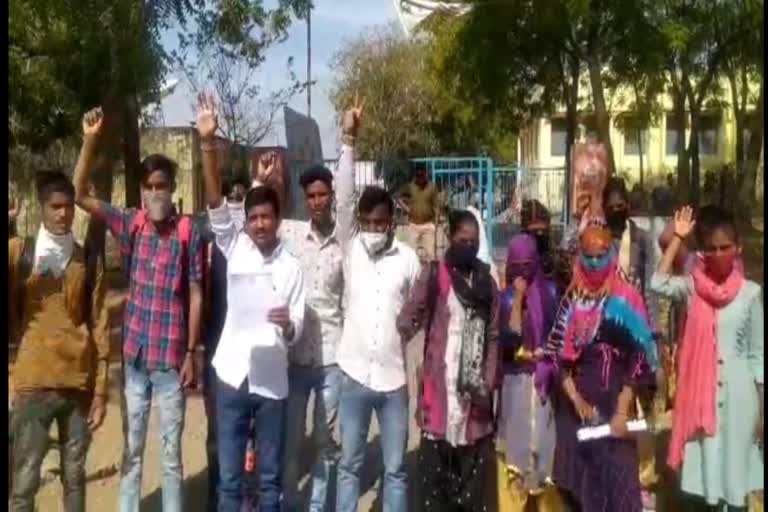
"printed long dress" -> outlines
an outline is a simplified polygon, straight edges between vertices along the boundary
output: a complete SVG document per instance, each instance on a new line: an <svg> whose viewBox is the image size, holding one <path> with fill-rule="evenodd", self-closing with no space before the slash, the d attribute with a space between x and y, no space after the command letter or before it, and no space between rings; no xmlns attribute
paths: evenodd
<svg viewBox="0 0 768 512"><path fill-rule="evenodd" d="M553 477L557 486L579 505L584 512L638 512L642 510L637 446L633 439L606 438L583 442L577 440L577 432L583 425L571 401L561 393L556 405L556 425L557 439ZM609 336L598 332L597 339L583 350L579 359L574 365L562 368L572 372L576 389L586 401L597 408L600 423L608 423L615 412L618 396L625 385L638 389L654 378L648 369L643 351L628 348L626 344L613 343Z"/></svg>
<svg viewBox="0 0 768 512"><path fill-rule="evenodd" d="M508 322L514 291L510 286L501 296L500 339L504 356L502 385L499 406L497 449L500 457L498 486L499 496L499 512L522 512L531 497L535 497L538 512L556 512L562 509L562 504L551 477L555 446L555 420L551 400L541 401L534 386L533 364L519 360L518 351L522 345L521 335L509 331ZM547 290L552 296L552 302L556 304L557 292L554 283L550 282ZM545 327L545 333L550 328L551 324Z"/></svg>
<svg viewBox="0 0 768 512"><path fill-rule="evenodd" d="M760 285L746 280L733 302L717 312L718 374L717 403L717 425L715 435L692 440L686 444L681 473L681 487L684 492L702 497L713 506L723 502L733 507L745 507L750 492L764 490L763 457L754 437L760 407L756 384L762 385L764 381L764 320ZM665 275L657 272L652 279L651 285L653 290L672 299L689 301L693 293L693 278Z"/></svg>

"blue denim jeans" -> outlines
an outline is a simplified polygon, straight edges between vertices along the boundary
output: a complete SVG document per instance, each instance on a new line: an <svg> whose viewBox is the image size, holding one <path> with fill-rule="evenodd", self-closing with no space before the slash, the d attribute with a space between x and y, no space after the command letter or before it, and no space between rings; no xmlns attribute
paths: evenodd
<svg viewBox="0 0 768 512"><path fill-rule="evenodd" d="M285 409L285 400L276 400L249 393L247 379L237 390L218 379L216 400L219 471L219 485L218 508L219 512L240 512L244 499L243 486L245 478L245 457L251 417L255 420L256 443L256 460L259 482L258 511L263 512L279 512L281 504L281 466Z"/></svg>
<svg viewBox="0 0 768 512"><path fill-rule="evenodd" d="M156 397L160 418L161 459L162 471L162 512L181 512L184 508L182 498L182 487L183 475L181 441L184 426L185 396L179 377L179 372L175 370L159 371L149 371L141 361L132 364L126 363L124 367L124 394L126 411L124 415L124 431L125 435L123 451L122 472L120 487L120 512L138 512L141 498L142 464L152 397Z"/></svg>
<svg viewBox="0 0 768 512"><path fill-rule="evenodd" d="M405 458L408 436L408 397L407 385L390 392L378 392L368 388L345 375L342 380L339 413L342 453L338 468L338 482L336 508L336 512L357 512L360 493L360 480L372 414L375 410L380 430L380 435L384 470L382 512L407 512L407 477L405 467Z"/></svg>
<svg viewBox="0 0 768 512"><path fill-rule="evenodd" d="M284 494L284 511L289 512L306 509L301 507L298 490L299 473L306 422L306 413L310 394L314 392L315 399L312 438L317 451L317 457L311 469L311 485L310 512L320 512L334 507L327 507L327 491L337 452L333 437L336 421L342 372L337 365L323 367L293 366L289 367L289 396L287 402L287 419L285 445L283 482Z"/></svg>

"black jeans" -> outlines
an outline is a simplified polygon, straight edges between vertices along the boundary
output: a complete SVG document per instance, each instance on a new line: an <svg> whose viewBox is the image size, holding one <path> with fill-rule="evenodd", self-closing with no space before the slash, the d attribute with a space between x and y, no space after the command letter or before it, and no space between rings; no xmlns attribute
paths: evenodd
<svg viewBox="0 0 768 512"><path fill-rule="evenodd" d="M71 390L50 390L19 394L14 401L11 429L12 437L13 479L9 509L13 512L33 512L35 496L40 486L41 466L49 447L49 433L52 422L57 421L61 466L61 477L64 493L64 511L69 512L83 512L85 508L85 463L91 436L87 421L91 400L90 395L84 392Z"/></svg>

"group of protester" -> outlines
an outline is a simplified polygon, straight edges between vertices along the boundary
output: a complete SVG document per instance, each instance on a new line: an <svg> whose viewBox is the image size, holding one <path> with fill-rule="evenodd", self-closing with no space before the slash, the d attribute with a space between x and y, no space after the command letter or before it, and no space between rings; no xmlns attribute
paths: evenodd
<svg viewBox="0 0 768 512"><path fill-rule="evenodd" d="M420 487L420 505L425 511L556 510L641 512L660 475L641 478L648 453L630 430L631 418L657 419L673 410L667 463L677 473L681 490L708 508L744 509L748 495L763 488L763 317L761 288L745 278L734 217L718 208L680 209L660 228L641 229L629 216L629 197L621 181L609 180L601 209L582 210L559 251L550 242L549 212L536 201L526 201L521 212L524 231L511 239L503 274L498 276L484 245L483 224L476 211L456 209L448 215L448 248L437 260L422 264L413 248L395 238L395 201L384 188L368 187L354 200L354 147L364 107L357 99L342 118L342 147L336 174L321 166L306 169L300 180L310 217L309 221L281 220L281 195L269 185L275 159L261 158L254 183L223 183L216 142L217 116L213 99L201 95L197 117L207 208L206 228L174 210L175 163L158 154L142 161L142 209L120 209L88 194L102 118L100 109L84 115L84 144L71 182L62 174L41 175L38 191L43 221L35 239L9 239L9 304L12 334L22 340L14 371L12 511L32 511L52 421L58 424L65 509L73 512L85 509L85 460L92 433L104 420L108 392L109 332L103 259L99 253L77 243L71 232L75 204L105 223L126 259L130 282L122 330L124 440L119 503L122 512L139 511L144 450L151 401L158 401L163 511L183 511L181 438L184 427L185 390L202 379L207 413L211 511L239 512L246 498L246 450L255 436L258 511L298 510L300 465L309 396L314 395L313 441L317 452L311 471L310 510L357 511L371 418L376 412L383 461L382 506L384 512L406 512L409 484ZM423 363L418 370L417 421L421 432L417 473L405 473L410 413L404 345L424 331ZM580 441L580 428L608 424L610 435ZM412 185L411 196L430 196L424 175ZM333 472L337 471L336 504L328 503ZM204 351L203 371L194 364L199 350ZM676 363L670 363L672 346L680 346ZM341 448L333 442L338 423ZM411 213L427 216L412 202Z"/></svg>

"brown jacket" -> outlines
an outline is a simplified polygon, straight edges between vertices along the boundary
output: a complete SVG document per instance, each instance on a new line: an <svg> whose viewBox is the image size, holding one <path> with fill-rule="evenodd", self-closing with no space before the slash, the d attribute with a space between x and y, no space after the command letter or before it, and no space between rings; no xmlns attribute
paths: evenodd
<svg viewBox="0 0 768 512"><path fill-rule="evenodd" d="M33 274L24 283L20 283L20 265L25 241L13 237L9 242L9 332L12 339L21 339L14 370L14 388L18 392L46 389L74 389L90 391L99 396L107 397L109 345L108 311L105 305L106 284L104 278L104 268L100 259L96 264L92 286L90 329L88 326L85 295L86 275L85 251L77 243L63 276L57 277Z"/></svg>

